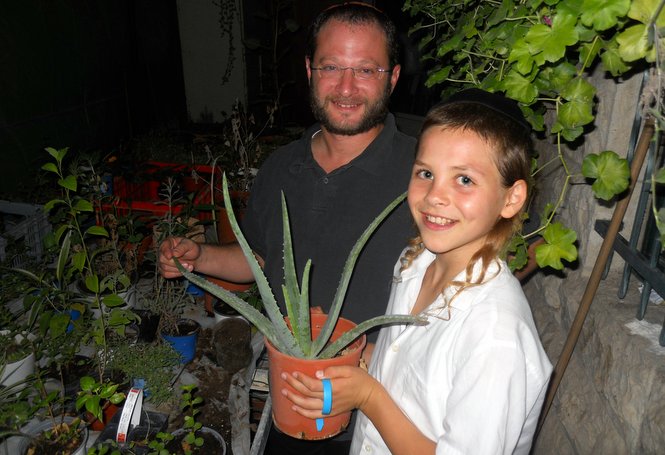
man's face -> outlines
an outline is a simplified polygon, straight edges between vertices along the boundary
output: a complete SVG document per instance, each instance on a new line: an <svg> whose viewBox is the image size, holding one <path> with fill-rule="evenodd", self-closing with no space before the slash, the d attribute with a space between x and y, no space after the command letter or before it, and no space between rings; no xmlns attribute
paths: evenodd
<svg viewBox="0 0 665 455"><path fill-rule="evenodd" d="M322 27L317 38L317 48L312 61L306 60L307 73L310 83L310 102L313 114L326 130L334 134L353 135L366 132L383 123L388 110L389 97L398 79L400 68L398 64L391 73L383 74L381 79L363 80L356 78L350 69L344 71L338 77L328 78L321 78L318 71L311 71L311 67L317 68L327 65L356 68L367 67L389 69L389 60L385 35L381 29L375 25L352 25L333 20Z"/></svg>

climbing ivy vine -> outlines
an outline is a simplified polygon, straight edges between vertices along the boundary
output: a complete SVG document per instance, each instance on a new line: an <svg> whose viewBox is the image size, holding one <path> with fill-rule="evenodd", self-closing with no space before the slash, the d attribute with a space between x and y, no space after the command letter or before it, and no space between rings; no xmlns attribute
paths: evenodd
<svg viewBox="0 0 665 455"><path fill-rule="evenodd" d="M567 189L574 179L586 178L593 181L592 189L597 198L608 200L625 191L629 184L629 167L626 161L610 151L587 155L579 172L573 172L567 163L563 144L582 139L594 121L594 105L599 95L589 79L590 74L598 65L613 77L619 77L627 72L656 66L661 38L658 32L665 25L664 0L460 0L455 2L424 0L406 0L403 7L416 21L410 32L421 37L420 46L424 61L431 65L426 84L429 88L440 84L444 97L464 86L476 86L492 92L503 92L509 97L516 100L534 129L553 136L559 153L556 160L533 165L535 178L547 167L557 164L563 167L565 178L560 192L541 214L540 226L532 232L524 233L511 246L515 259L511 266L519 269L527 262L526 248L529 237L541 236L545 242L536 248L536 260L541 267L563 268L562 259L569 262L577 259L576 234L554 218L565 200ZM665 173L658 176L665 183Z"/></svg>

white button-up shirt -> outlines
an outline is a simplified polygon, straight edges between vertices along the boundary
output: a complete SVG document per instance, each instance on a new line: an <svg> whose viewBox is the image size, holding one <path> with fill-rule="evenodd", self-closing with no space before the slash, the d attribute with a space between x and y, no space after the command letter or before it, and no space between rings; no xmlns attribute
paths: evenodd
<svg viewBox="0 0 665 455"><path fill-rule="evenodd" d="M452 299L450 311L440 309L455 293L455 289L449 289L425 310L429 323L423 326L392 325L382 328L371 360L369 372L378 379L404 413L425 436L437 443L436 454L528 454L552 368L539 340L528 303L517 280L502 260L489 264L483 285L469 287ZM399 275L399 261L395 267L396 280L392 288L387 314L409 314L415 304L426 269L434 259L433 253L425 251L414 260L411 266ZM358 413L351 453L390 454L375 426L362 413ZM455 280L466 281L464 271ZM477 264L474 274L480 270Z"/></svg>

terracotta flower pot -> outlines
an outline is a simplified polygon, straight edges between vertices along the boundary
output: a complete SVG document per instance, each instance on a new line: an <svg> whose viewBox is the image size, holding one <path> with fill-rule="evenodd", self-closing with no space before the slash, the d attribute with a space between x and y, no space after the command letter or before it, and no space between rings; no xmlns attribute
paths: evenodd
<svg viewBox="0 0 665 455"><path fill-rule="evenodd" d="M110 402L103 408L103 420L101 421L89 412L85 412L86 421L90 424L89 428L93 431L102 431L111 420L116 413L119 409L117 406Z"/></svg>
<svg viewBox="0 0 665 455"><path fill-rule="evenodd" d="M280 393L283 388L293 389L280 377L283 372L290 374L295 371L301 372L313 377L316 371L332 366L348 365L356 367L359 363L362 351L366 343L366 338L363 334L346 348L343 355L329 359L300 359L279 352L269 341L265 343L268 350L270 390L272 401L273 420L276 427L282 432L295 438L311 440L324 439L337 435L347 427L351 416L351 412L324 418L324 428L319 432L316 428L316 421L302 416L291 409L292 403ZM351 321L340 317L332 335L331 342L357 325ZM328 315L315 313L311 315L312 331L312 336L317 337Z"/></svg>

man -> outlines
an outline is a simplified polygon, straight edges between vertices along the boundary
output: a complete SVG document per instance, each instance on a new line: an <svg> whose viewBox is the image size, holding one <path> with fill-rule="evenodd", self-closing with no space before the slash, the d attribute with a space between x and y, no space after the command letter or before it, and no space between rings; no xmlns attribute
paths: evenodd
<svg viewBox="0 0 665 455"><path fill-rule="evenodd" d="M394 118L388 111L389 98L399 78L400 70L395 27L385 15L373 7L362 3L344 3L324 10L315 20L310 29L309 47L305 62L310 88L311 108L318 123L306 131L302 138L271 154L256 177L243 221L243 231L263 267L273 289L279 289L283 279L282 241L280 192L284 192L288 206L297 268L300 275L307 260L311 259L310 303L327 312L332 302L348 253L365 228L394 198L406 190L414 157L415 140L397 131ZM342 317L358 322L385 313L394 263L414 231L406 204L401 204L374 234L359 257L342 310ZM200 245L180 238L166 240L160 247L160 266L162 274L167 278L179 276L171 258L178 257L188 269L237 282L250 282L253 277L239 246ZM265 453L324 453L324 444L302 442L272 432Z"/></svg>

